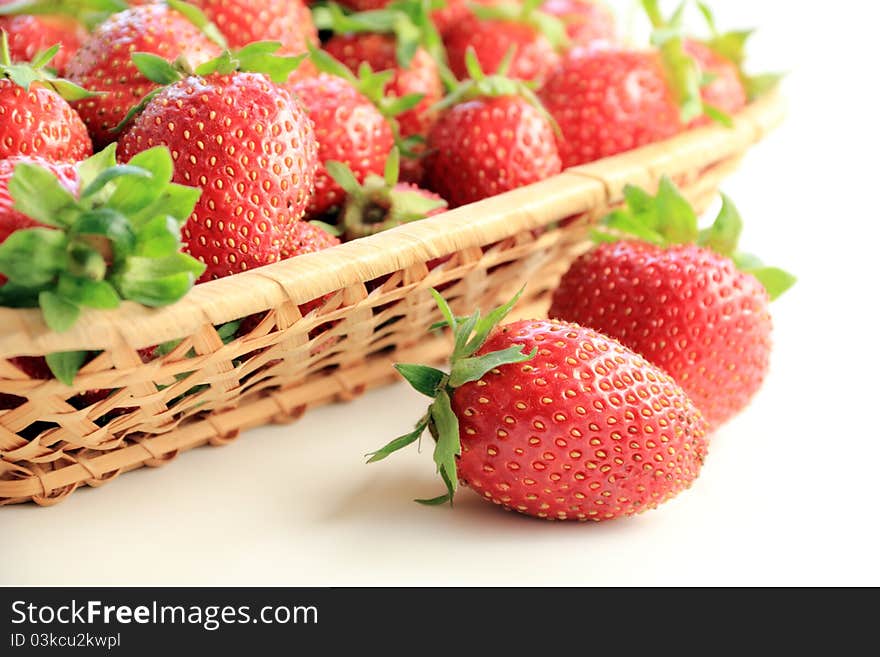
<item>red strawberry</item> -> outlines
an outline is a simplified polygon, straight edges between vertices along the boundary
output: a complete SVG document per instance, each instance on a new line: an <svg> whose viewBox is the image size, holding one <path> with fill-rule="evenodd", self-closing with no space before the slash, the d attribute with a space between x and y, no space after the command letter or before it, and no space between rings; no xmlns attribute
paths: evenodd
<svg viewBox="0 0 880 657"><path fill-rule="evenodd" d="M447 306L443 310L456 338L449 374L424 366L398 365L398 370L418 391L435 399L413 433L397 439L371 457L374 462L417 440L427 428L435 438L434 460L447 487L447 494L424 502L434 504L452 500L458 480L497 505L539 518L567 520L608 520L654 508L689 487L698 475L707 452L706 423L693 403L669 376L611 338L578 325L548 320L527 320L493 328L509 312L511 303L486 316L455 320Z"/></svg>
<svg viewBox="0 0 880 657"><path fill-rule="evenodd" d="M190 0L191 3L201 8L209 19L214 22L226 38L230 47L239 49L255 41L277 41L283 45L278 54L291 55L306 54L309 45L319 45L317 31L308 8L302 0L261 0L257 2L250 0ZM305 62L291 74L291 82L310 76L315 72L309 62Z"/></svg>
<svg viewBox="0 0 880 657"><path fill-rule="evenodd" d="M576 50L567 55L539 92L539 97L558 124L562 134L559 140L559 150L564 168L586 163L671 137L682 129L679 109L667 83L659 55L650 51L600 50Z"/></svg>
<svg viewBox="0 0 880 657"><path fill-rule="evenodd" d="M744 108L748 101L747 93L738 68L734 63L718 54L705 44L692 40L685 40L684 45L685 52L693 58L697 63L703 76L710 80L701 90L701 95L703 103L728 115L735 114ZM689 127L711 123L711 118L706 115L692 121Z"/></svg>
<svg viewBox="0 0 880 657"><path fill-rule="evenodd" d="M31 65L12 64L6 32L0 32L0 159L16 156L35 156L57 161L74 161L83 159L92 154L92 146L85 125L66 99L91 97L90 93L51 74L43 68L52 56L54 48L37 55Z"/></svg>
<svg viewBox="0 0 880 657"><path fill-rule="evenodd" d="M767 303L793 284L793 278L780 270L759 266L752 258L734 252L742 223L728 198L713 228L699 234L696 215L668 180L664 179L656 199L635 188L626 190L630 209L611 214L607 220L609 227L631 231L656 243L626 242L603 244L576 261L555 291L550 316L579 323L612 336L667 371L682 385L714 428L743 409L761 386L768 368L772 324Z"/></svg>
<svg viewBox="0 0 880 657"><path fill-rule="evenodd" d="M541 0L535 0L521 4L502 2L489 5L470 5L471 13L460 20L445 34L444 38L450 69L460 79L465 79L468 75L466 56L469 49L473 49L483 69L489 73L496 73L509 53L514 53L507 75L516 79L541 81L558 62L557 48L564 47L566 39L564 26L560 21L538 10Z"/></svg>
<svg viewBox="0 0 880 657"><path fill-rule="evenodd" d="M271 43L259 43L205 64L204 75L191 75L157 92L120 141L120 154L123 160L158 144L168 146L175 161L174 181L201 186L203 193L183 231L187 251L208 265L202 281L219 278L279 261L289 227L303 216L313 190L317 161L317 148L313 127L302 104L280 85L296 64L296 59L270 56ZM267 59L272 60L274 82L261 73L247 72L251 60L262 66ZM234 60L243 71L220 74L209 72L228 65ZM158 77L172 78L175 73L169 65Z"/></svg>
<svg viewBox="0 0 880 657"><path fill-rule="evenodd" d="M182 58L191 66L195 66L219 54L220 48L198 27L185 16L162 2L135 7L113 15L106 21L99 25L67 66L67 73L73 81L93 90L107 92L103 96L76 102L75 107L85 122L96 145L102 147L117 139L119 135L113 130L142 98L158 86L141 73L131 59L132 52L152 53L170 62Z"/></svg>
<svg viewBox="0 0 880 657"><path fill-rule="evenodd" d="M319 164L315 179L315 192L309 204L307 216L316 218L339 204L345 194L326 170L324 163L331 160L344 162L353 172L360 183L371 173L381 173L389 153L394 145L394 135L391 126L376 106L350 82L339 77L323 74L298 82L292 89L304 104L315 127L315 136L319 145Z"/></svg>
<svg viewBox="0 0 880 657"><path fill-rule="evenodd" d="M76 167L72 164L66 163L54 163L38 157L15 156L4 160L0 160L0 245L13 233L21 229L44 225L14 209L15 204L9 193L9 182L13 175L18 164L28 163L43 167L53 173L59 180L64 188L73 194L77 193L79 179Z"/></svg>
<svg viewBox="0 0 880 657"><path fill-rule="evenodd" d="M74 18L60 15L24 15L0 16L0 30L5 30L9 35L9 43L12 61L29 62L38 54L47 50L59 43L61 47L50 63L62 75L68 62L88 36L88 32L82 24ZM0 11L12 4L17 0L0 0Z"/></svg>
<svg viewBox="0 0 880 657"><path fill-rule="evenodd" d="M472 59L471 73L473 79L463 84L444 103L447 107L428 136L427 144L428 154L424 161L427 185L448 201L453 208L536 182L560 172L561 165L551 121L526 85L498 76L485 77Z"/></svg>
<svg viewBox="0 0 880 657"><path fill-rule="evenodd" d="M572 46L592 47L599 45L613 44L617 42L616 23L613 13L601 0L545 0L541 6L542 11L559 19L565 24L566 32Z"/></svg>
<svg viewBox="0 0 880 657"><path fill-rule="evenodd" d="M436 114L431 108L443 97L443 85L439 65L426 46L439 41L435 29L426 16L420 2L394 3L391 8L380 13L378 21L374 13L368 21L357 14L343 16L332 4L330 10L315 10L316 21L321 28L336 29L337 33L324 46L329 53L352 71L357 72L363 64L368 64L373 71L393 71L394 75L386 88L386 95L401 98L415 94L422 95L422 100L414 107L396 117L402 139L417 135L424 136L436 120ZM389 26L387 30L375 31L380 20ZM408 26L409 30L394 32L401 24Z"/></svg>
<svg viewBox="0 0 880 657"><path fill-rule="evenodd" d="M447 210L447 203L437 194L408 183L399 182L400 155L398 150L394 149L387 159L383 176L372 174L361 184L353 172L344 162L332 161L326 163L328 171L346 194L340 213L340 225L346 240L353 240L442 213Z"/></svg>
<svg viewBox="0 0 880 657"><path fill-rule="evenodd" d="M285 260L301 255L318 252L340 244L339 238L331 234L321 226L307 221L296 221L289 229L281 257Z"/></svg>

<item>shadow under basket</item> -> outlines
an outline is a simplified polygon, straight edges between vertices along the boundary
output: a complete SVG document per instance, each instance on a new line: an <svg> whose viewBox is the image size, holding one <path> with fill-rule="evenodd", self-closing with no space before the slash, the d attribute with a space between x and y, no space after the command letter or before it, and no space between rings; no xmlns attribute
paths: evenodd
<svg viewBox="0 0 880 657"><path fill-rule="evenodd" d="M436 362L449 352L448 337L429 333L427 328L441 317L429 290L439 288L458 314L499 304L528 283L515 316L542 316L548 307L549 293L574 257L589 249L588 226L620 202L627 183L654 190L663 174L672 178L700 211L708 207L724 178L736 168L746 151L784 118L784 102L773 93L743 110L731 128L708 126L632 152L568 170L548 180L371 237L196 287L177 305L156 310L129 303L114 311L86 311L73 329L60 335L49 331L36 310L0 309L0 401L0 467L0 505L31 501L44 506L60 502L82 485L100 486L135 468L166 464L183 451L206 444L225 445L247 428L295 420L310 407L352 399L369 388L394 381L393 362ZM31 379L16 366L14 359L77 350L95 352L70 387L53 380ZM139 351L158 345L177 344L144 363ZM227 324L247 318L230 341ZM440 259L446 262L429 270L427 263Z"/></svg>

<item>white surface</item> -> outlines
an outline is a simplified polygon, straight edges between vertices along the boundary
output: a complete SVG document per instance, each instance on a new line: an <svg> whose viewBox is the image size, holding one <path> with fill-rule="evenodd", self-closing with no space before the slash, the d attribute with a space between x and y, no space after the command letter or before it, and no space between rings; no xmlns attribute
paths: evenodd
<svg viewBox="0 0 880 657"><path fill-rule="evenodd" d="M785 87L792 109L787 125L753 153L725 188L737 201L747 221L746 247L799 274L801 283L775 306L776 340L772 374L751 409L717 434L702 477L692 489L656 512L603 525L544 523L501 512L464 490L456 510L422 508L409 500L438 493L429 453L410 452L368 468L361 455L409 428L420 412L422 399L400 386L376 392L349 405L320 409L293 426L255 430L227 449L198 449L165 468L129 474L103 489L82 491L51 510L25 506L0 510L0 584L192 584L326 585L357 584L558 584L719 585L880 584L877 499L880 431L877 414L877 315L878 154L875 48L878 9L871 2L803 3L751 1L717 2L722 25L761 25L755 44L760 62L793 71Z"/></svg>

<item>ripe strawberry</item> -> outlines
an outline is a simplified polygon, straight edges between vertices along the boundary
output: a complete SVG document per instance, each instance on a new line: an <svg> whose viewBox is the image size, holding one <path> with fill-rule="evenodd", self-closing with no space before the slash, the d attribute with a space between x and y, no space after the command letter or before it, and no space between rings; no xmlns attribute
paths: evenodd
<svg viewBox="0 0 880 657"><path fill-rule="evenodd" d="M202 15L198 26L190 20L190 14L194 8L189 6L187 16L163 2L134 7L114 15L98 26L67 66L67 73L73 81L96 91L106 92L103 96L79 101L73 105L84 120L97 147L103 147L120 137L113 129L123 121L130 109L157 86L141 73L132 61L131 55L136 52L152 53L170 62L182 58L191 66L195 66L219 54L221 48L207 35L215 33Z"/></svg>
<svg viewBox="0 0 880 657"><path fill-rule="evenodd" d="M174 181L199 185L204 191L183 231L186 251L208 265L201 281L219 278L279 261L289 227L303 216L313 190L317 161L317 147L313 127L302 104L281 86L298 62L297 58L273 56L279 45L263 41L199 66L195 75L189 75L155 93L120 142L120 154L123 160L158 144L168 146L175 161ZM143 72L165 81L181 75L157 56L139 59ZM272 79L264 75L257 70L270 70Z"/></svg>
<svg viewBox="0 0 880 657"><path fill-rule="evenodd" d="M727 115L735 114L744 108L748 102L746 89L740 77L739 69L733 62L723 57L714 51L707 45L694 40L685 40L684 45L685 52L697 62L703 77L711 80L701 88L701 96L703 103ZM689 127L709 124L712 119L708 116L702 116L690 123Z"/></svg>
<svg viewBox="0 0 880 657"><path fill-rule="evenodd" d="M562 135L557 144L564 168L590 162L671 137L682 130L680 112L666 79L660 56L654 51L590 50L577 49L565 56L560 65L549 77L539 93L540 98L559 126Z"/></svg>
<svg viewBox="0 0 880 657"><path fill-rule="evenodd" d="M391 76L390 72L379 74L363 71L360 78L356 78L349 70L326 52L311 49L312 60L325 74L303 80L293 86L293 91L304 104L315 127L315 133L319 146L319 164L315 182L315 191L306 214L311 218L316 218L339 205L345 193L326 170L325 163L329 161L341 161L353 172L359 183L369 175L381 173L389 153L394 146L394 129L382 112L389 107L383 96L383 90Z"/></svg>
<svg viewBox="0 0 880 657"><path fill-rule="evenodd" d="M486 316L455 319L443 301L444 316L453 329L455 345L449 374L425 366L397 365L398 371L420 392L435 399L413 433L397 439L371 456L372 463L417 440L427 428L436 439L434 458L448 493L425 503L437 504L452 500L459 480L492 503L538 518L568 520L608 520L654 508L690 486L699 473L707 452L706 425L699 411L672 378L611 338L575 324L548 320L526 320L495 328L511 308L511 303Z"/></svg>
<svg viewBox="0 0 880 657"><path fill-rule="evenodd" d="M424 136L437 119L433 107L443 97L443 85L438 61L442 61L439 36L424 11L424 6L417 0L408 2L396 2L388 9L362 17L357 14L344 16L336 5L315 10L315 20L319 27L336 31L324 47L329 53L352 71L359 71L363 64L368 64L373 71L393 71L393 76L386 89L387 96L399 98L419 94L423 98L418 104L397 116L401 138Z"/></svg>
<svg viewBox="0 0 880 657"><path fill-rule="evenodd" d="M468 76L466 57L468 50L473 49L483 69L491 74L496 73L507 55L513 51L513 57L507 74L513 78L531 81L541 81L560 60L556 50L566 46L565 28L561 21L539 10L541 0L531 0L521 4L505 2L488 5L470 5L470 13L461 19L445 34L444 39L450 68L457 78L464 79Z"/></svg>
<svg viewBox="0 0 880 657"><path fill-rule="evenodd" d="M472 79L464 83L444 101L441 117L428 136L427 145L428 153L424 161L427 186L457 207L533 183L560 172L561 165L551 120L532 93L524 84L497 75L485 77L471 52L470 62Z"/></svg>
<svg viewBox="0 0 880 657"><path fill-rule="evenodd" d="M636 188L627 189L628 208L609 215L606 225L649 241L606 242L577 260L561 281L554 294L550 316L588 326L613 337L667 371L682 385L714 428L723 423L743 409L761 386L768 369L772 323L767 303L791 286L795 279L780 270L762 266L754 258L735 252L742 223L732 203L725 196L723 208L712 228L699 233L695 213L668 180L664 179L655 198Z"/></svg>
<svg viewBox="0 0 880 657"><path fill-rule="evenodd" d="M27 8L18 8L22 4L16 0L0 0L0 29L9 33L9 43L12 60L19 62L30 62L39 54L58 44L62 47L52 59L51 65L62 75L68 62L88 36L86 28L77 20L71 16L57 15L32 15L25 13ZM6 10L14 13L5 14Z"/></svg>
<svg viewBox="0 0 880 657"><path fill-rule="evenodd" d="M0 159L16 156L35 156L57 161L74 161L83 159L92 154L92 145L85 126L67 100L90 97L90 93L48 72L44 67L57 51L57 46L37 55L30 64L13 64L9 52L6 32L0 32Z"/></svg>
<svg viewBox="0 0 880 657"><path fill-rule="evenodd" d="M340 227L346 240L353 240L442 213L447 210L447 203L437 194L408 183L399 183L400 165L399 151L394 148L387 160L383 176L372 174L361 184L352 170L343 162L331 161L325 163L329 172L346 195L340 213Z"/></svg>
<svg viewBox="0 0 880 657"><path fill-rule="evenodd" d="M601 0L545 0L540 8L542 12L558 18L564 23L571 46L591 47L602 45L613 44L617 42L616 23L613 13Z"/></svg>
<svg viewBox="0 0 880 657"><path fill-rule="evenodd" d="M257 3L250 0L190 0L191 3L201 8L209 20L213 21L226 38L231 48L241 48L256 41L277 41L283 45L277 54L290 55L306 54L309 45L319 46L318 34L309 9L302 0L261 0ZM291 73L291 82L313 75L315 71L307 60Z"/></svg>

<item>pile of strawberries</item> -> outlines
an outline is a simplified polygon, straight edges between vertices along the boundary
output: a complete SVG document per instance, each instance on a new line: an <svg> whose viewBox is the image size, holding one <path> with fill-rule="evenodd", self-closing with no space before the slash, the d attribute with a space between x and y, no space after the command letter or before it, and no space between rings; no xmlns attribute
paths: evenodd
<svg viewBox="0 0 880 657"><path fill-rule="evenodd" d="M348 0L307 4L300 0L92 0L0 0L0 306L40 307L50 328L64 332L76 322L82 308L113 308L126 299L157 307L178 301L195 285L363 237L545 179L569 167L623 152L714 121L723 123L776 81L772 76L749 77L742 69L747 32L720 33L701 2L711 36L700 41L684 35L684 6L666 18L655 0L641 2L655 32L650 47L630 47L617 34L613 16L599 0ZM400 370L418 389L436 399L415 433L391 444L395 450L430 428L438 443L435 457L451 498L459 478L505 507L544 517L606 518L637 512L673 495L697 476L708 431L740 410L761 384L769 351L768 297L791 284L790 276L736 253L739 219L728 202L712 230L698 232L695 214L666 180L656 197L629 188L628 205L608 218L600 247L575 264L556 293L552 316L580 324L536 322L496 329L509 307L482 318L446 318L457 337L451 373L405 365ZM92 353L15 360L33 378L55 377L69 382ZM633 469L648 473L649 484L631 475Z"/></svg>

